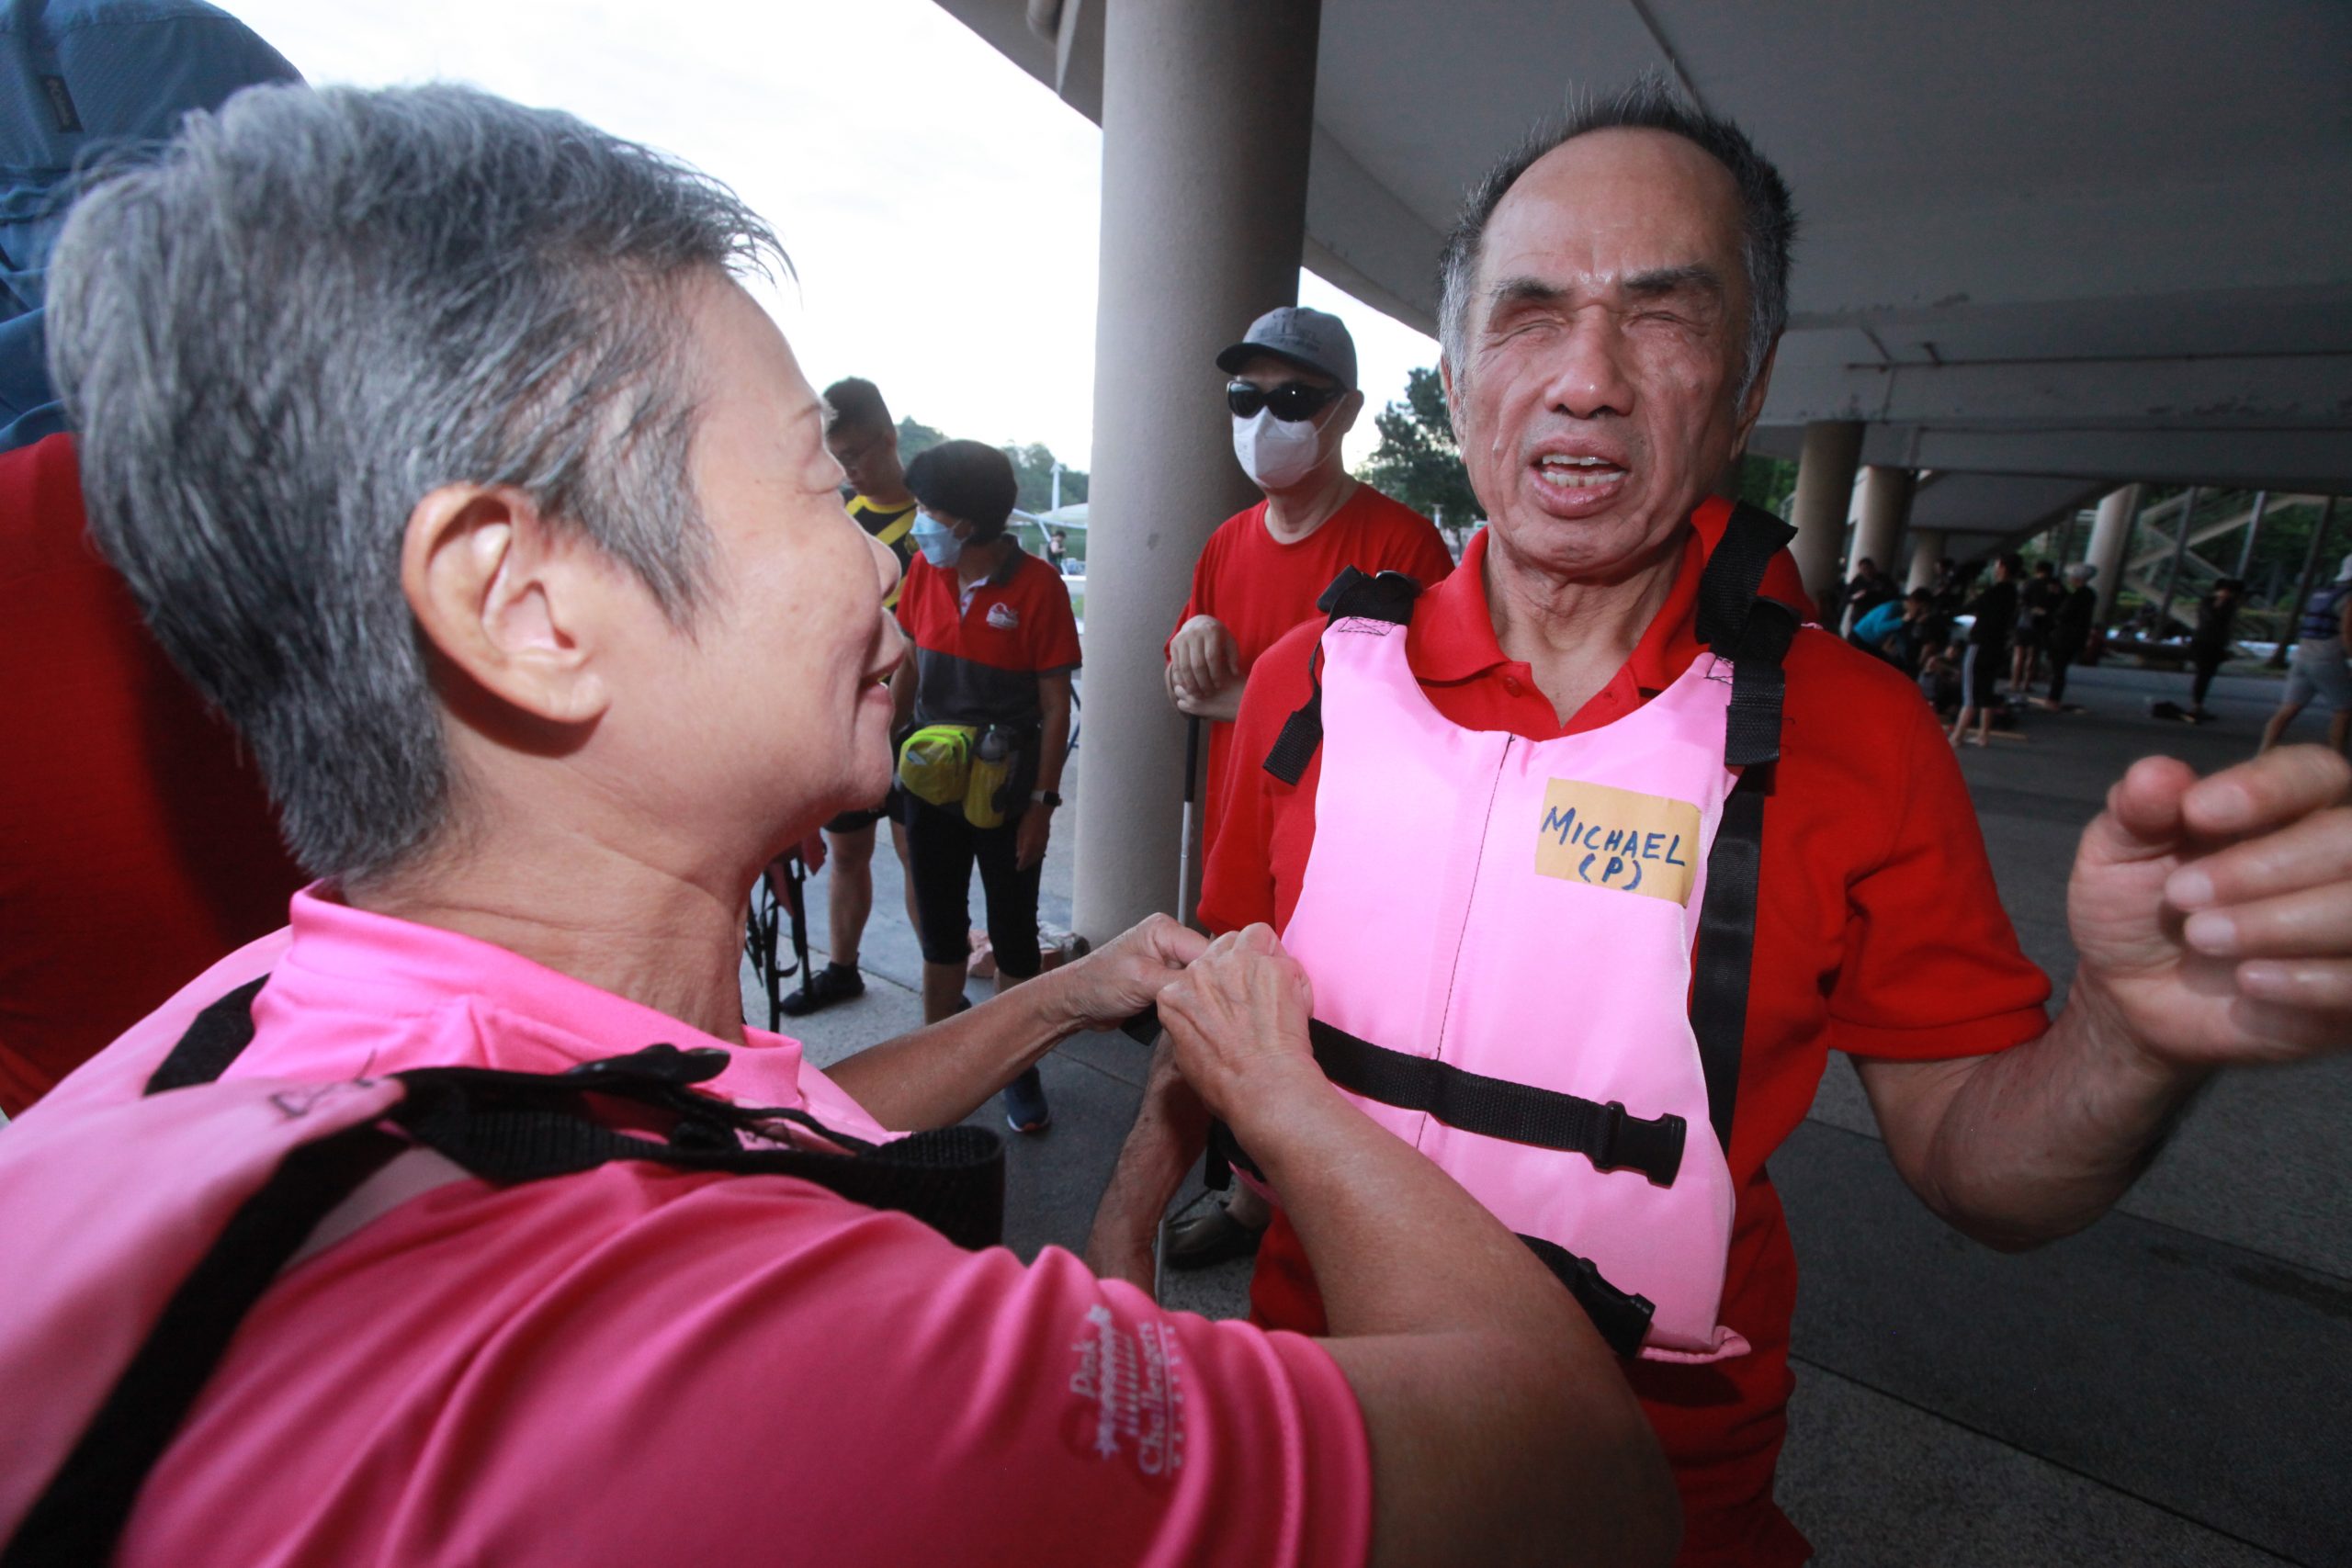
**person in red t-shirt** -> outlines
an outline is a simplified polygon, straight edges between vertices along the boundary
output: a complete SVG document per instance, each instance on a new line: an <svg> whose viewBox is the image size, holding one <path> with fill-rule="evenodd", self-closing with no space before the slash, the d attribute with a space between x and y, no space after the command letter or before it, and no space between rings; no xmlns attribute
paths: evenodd
<svg viewBox="0 0 2352 1568"><path fill-rule="evenodd" d="M2195 1087L2217 1066L2303 1056L2352 1040L2352 813L2342 812L2352 766L2318 747L2278 751L2204 780L2169 759L2135 763L2082 839L2068 895L2077 977L2058 1018L2001 910L1965 786L1934 721L1896 674L1811 626L1786 648L1778 761L1770 764L1728 1169L1735 1199L1717 1321L1746 1342L1745 1353L1623 1362L1674 1465L1684 1505L1683 1563L1792 1565L1811 1549L1772 1503L1771 1480L1785 1422L1795 1259L1764 1165L1806 1110L1831 1048L1853 1055L1894 1163L1931 1208L1965 1233L2005 1248L2028 1246L2087 1225L2121 1196ZM1725 532L1730 508L1702 500L1757 421L1785 311L1791 209L1785 186L1738 130L1647 84L1582 111L1555 137L1504 162L1480 186L1447 250L1443 374L1473 484L1492 521L1453 576L1413 607L1403 652L1413 682L1443 722L1535 740L1607 731L1637 714L1696 660L1699 570ZM1289 927L1320 875L1311 852L1335 806L1362 837L1362 760L1353 784L1324 799L1317 764L1282 780L1239 765L1201 904L1210 929ZM1181 1079L1164 1077L1143 1108L1089 1243L1097 1270L1148 1280L1150 1233L1197 1147ZM1248 685L1233 743L1242 762L1261 757L1308 696L1321 627L1308 626L1269 649ZM1251 1315L1263 1325L1309 1328L1322 1308L1295 1230L1280 1217L1260 1251ZM1561 997L1559 1062L1607 1047L1580 1041L1579 981L1615 969L1589 946L1528 976ZM1354 960L1431 976L1444 955L1385 951L1379 909L1367 907L1358 932L1313 930ZM1478 858L1481 875L1542 877L1511 854ZM1560 1160L1558 1180L1611 1180L1608 1163ZM1784 558L1763 593L1803 601ZM1447 1004L1438 1030L1456 1038L1452 991L1431 988ZM1461 1149L1469 1135L1451 1126L1430 1148Z"/></svg>
<svg viewBox="0 0 2352 1568"><path fill-rule="evenodd" d="M1233 725L1247 676L1262 653L1290 628L1316 615L1316 601L1342 569L1400 571L1431 586L1453 570L1453 559L1431 521L1347 475L1341 444L1363 406L1351 336L1337 315L1285 306L1262 315L1216 362L1232 378L1227 389L1237 458L1266 499L1229 518L1211 536L1195 567L1192 592L1167 647L1169 692L1178 709L1208 725L1209 750L1203 809L1203 852L1213 852L1227 796ZM1224 1205L1216 1205L1171 1228L1165 1258L1175 1269L1203 1268L1252 1251L1270 1217L1266 1204L1249 1187L1236 1184Z"/></svg>
<svg viewBox="0 0 2352 1568"><path fill-rule="evenodd" d="M85 523L74 436L62 433L0 456L0 666L11 673L0 708L9 762L0 773L0 1112L15 1117L205 964L284 922L289 898L305 879L284 848L262 779L236 740L146 632L123 579L95 548Z"/></svg>
<svg viewBox="0 0 2352 1568"><path fill-rule="evenodd" d="M1196 562L1192 590L1167 646L1170 697L1182 712L1208 722L1209 756L1203 813L1204 846L1214 841L1223 811L1232 728L1246 678L1261 655L1285 631L1316 615L1316 601L1342 568L1400 571L1431 586L1453 570L1453 558L1430 520L1349 476L1343 465L1342 442L1363 408L1352 339L1340 318L1317 310L1283 307L1258 318L1243 339L1219 354L1216 365L1231 378L1227 389L1237 459L1266 498L1219 525Z"/></svg>

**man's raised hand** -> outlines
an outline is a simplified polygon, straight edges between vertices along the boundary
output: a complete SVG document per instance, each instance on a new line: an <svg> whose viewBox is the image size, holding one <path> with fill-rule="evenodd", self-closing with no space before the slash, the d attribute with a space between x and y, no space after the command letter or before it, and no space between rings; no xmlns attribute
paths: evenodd
<svg viewBox="0 0 2352 1568"><path fill-rule="evenodd" d="M2329 749L2296 745L2200 779L2185 763L2164 758L2143 759L2109 791L2107 810L2085 830L2069 888L2068 922L2080 960L2076 991L2149 1055L2179 1068L2293 1059L2352 1043L2352 765Z"/></svg>

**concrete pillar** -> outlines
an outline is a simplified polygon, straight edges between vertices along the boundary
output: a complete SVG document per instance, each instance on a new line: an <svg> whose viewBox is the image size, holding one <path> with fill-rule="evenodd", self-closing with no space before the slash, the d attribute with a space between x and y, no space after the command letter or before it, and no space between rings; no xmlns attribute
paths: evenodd
<svg viewBox="0 0 2352 1568"><path fill-rule="evenodd" d="M2110 617L2121 579L2135 519L2139 511L2142 487L2134 483L2109 492L2100 501L2086 560L2098 569L2093 583L2098 596L2098 622L2103 626Z"/></svg>
<svg viewBox="0 0 2352 1568"><path fill-rule="evenodd" d="M1910 531L1911 547L1905 591L1934 586L1937 564L1946 557L1948 537L1947 531L1939 529L1914 529Z"/></svg>
<svg viewBox="0 0 2352 1568"><path fill-rule="evenodd" d="M1897 566L1895 556L1906 524L1916 484L1916 473L1908 468L1871 464L1861 472L1859 519L1845 570L1850 580L1864 557L1874 560L1882 571L1891 576Z"/></svg>
<svg viewBox="0 0 2352 1568"><path fill-rule="evenodd" d="M1264 310L1294 302L1303 244L1320 0L1250 6L1228 0L1110 0L1104 13L1102 203L1082 742L1079 753L1073 925L1099 943L1155 910L1177 910L1184 750L1183 723L1164 694L1162 645L1183 603L1196 558L1213 527L1258 494L1236 464L1215 355Z"/></svg>
<svg viewBox="0 0 2352 1568"><path fill-rule="evenodd" d="M1791 547L1805 588L1819 608L1827 613L1826 599L1838 583L1838 552L1850 508L1864 427L1860 421L1827 421L1810 423L1805 428L1791 519L1798 533Z"/></svg>

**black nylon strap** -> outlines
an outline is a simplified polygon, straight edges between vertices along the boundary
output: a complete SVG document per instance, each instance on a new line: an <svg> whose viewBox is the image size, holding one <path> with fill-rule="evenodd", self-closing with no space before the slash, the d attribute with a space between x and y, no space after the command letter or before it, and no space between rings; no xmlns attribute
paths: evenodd
<svg viewBox="0 0 2352 1568"><path fill-rule="evenodd" d="M1633 1356L1640 1348L1655 1311L1654 1303L1645 1297L1623 1292L1605 1280L1592 1262L1548 1240L1521 1234L1518 1236L1572 1293L1607 1343L1621 1356ZM1212 1119L1209 1127L1209 1148L1227 1159L1233 1168L1262 1179L1262 1174L1223 1122Z"/></svg>
<svg viewBox="0 0 2352 1568"><path fill-rule="evenodd" d="M322 1219L409 1144L373 1125L362 1125L292 1150L268 1181L240 1207L219 1239L176 1290L160 1318L60 1469L0 1554L4 1568L78 1568L108 1561L141 1486L196 1401L240 1324Z"/></svg>
<svg viewBox="0 0 2352 1568"><path fill-rule="evenodd" d="M143 1092L151 1094L216 1080L251 1041L254 1031L250 1007L267 979L266 975L234 989L203 1009L149 1081Z"/></svg>
<svg viewBox="0 0 2352 1568"><path fill-rule="evenodd" d="M1752 607L1735 652L1732 694L1725 718L1724 765L1740 768L1770 763L1779 759L1785 676L1781 664L1799 626L1792 611L1773 600L1758 600Z"/></svg>
<svg viewBox="0 0 2352 1568"><path fill-rule="evenodd" d="M1720 1145L1728 1152L1736 1107L1755 942L1755 919L1759 874L1764 801L1769 789L1769 767L1749 768L1726 798L1708 863L1708 883L1700 915L1697 966L1690 1008L1691 1023L1708 1093L1710 1122Z"/></svg>
<svg viewBox="0 0 2352 1568"><path fill-rule="evenodd" d="M1317 1061L1332 1082L1363 1097L1398 1108L1426 1112L1453 1128L1520 1144L1583 1154L1599 1171L1636 1170L1660 1187L1672 1184L1682 1156L1687 1124L1671 1112L1649 1121L1628 1115L1621 1102L1600 1103L1579 1097L1471 1072L1453 1065L1385 1049L1317 1020L1309 1020L1309 1035Z"/></svg>
<svg viewBox="0 0 2352 1568"><path fill-rule="evenodd" d="M1409 624L1413 604L1422 585L1409 575L1387 570L1370 578L1352 566L1344 568L1318 598L1317 607L1327 614L1327 625L1347 619L1374 619L1401 626ZM1321 741L1319 663L1320 637L1309 653L1310 697L1289 716L1263 762L1264 770L1288 785L1296 786Z"/></svg>
<svg viewBox="0 0 2352 1568"><path fill-rule="evenodd" d="M1768 566L1795 536L1793 527L1758 508L1744 502L1736 505L1722 537L1710 554L1701 577L1694 630L1699 639L1727 658L1732 656L1760 590Z"/></svg>
<svg viewBox="0 0 2352 1568"><path fill-rule="evenodd" d="M1638 1352L1654 1315L1655 1304L1645 1297L1623 1291L1609 1282L1591 1261L1544 1238L1520 1234L1519 1238L1566 1286L1607 1344L1620 1356L1630 1357Z"/></svg>

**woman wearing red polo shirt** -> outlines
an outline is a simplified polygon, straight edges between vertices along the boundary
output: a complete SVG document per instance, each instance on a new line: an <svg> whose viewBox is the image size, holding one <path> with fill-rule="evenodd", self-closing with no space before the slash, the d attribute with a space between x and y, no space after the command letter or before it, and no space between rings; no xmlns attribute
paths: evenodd
<svg viewBox="0 0 2352 1568"><path fill-rule="evenodd" d="M896 613L918 649L913 668L896 678L903 707L909 684L917 726L954 726L971 730L978 756L1008 755L1012 772L979 815L1001 817L994 825L976 826L967 805L935 804L910 787L906 808L910 875L919 920L926 1021L934 1022L961 1010L969 949L968 890L974 864L979 867L1000 991L1036 975L1041 965L1036 920L1042 867L1069 732L1071 675L1081 660L1069 593L1052 566L1023 552L1006 526L1019 487L1006 455L979 442L956 439L918 454L906 470L906 483L920 505L913 534L921 552L909 568ZM1008 1123L1022 1134L1041 1132L1051 1120L1038 1071L1034 1066L1008 1086L1003 1095Z"/></svg>

